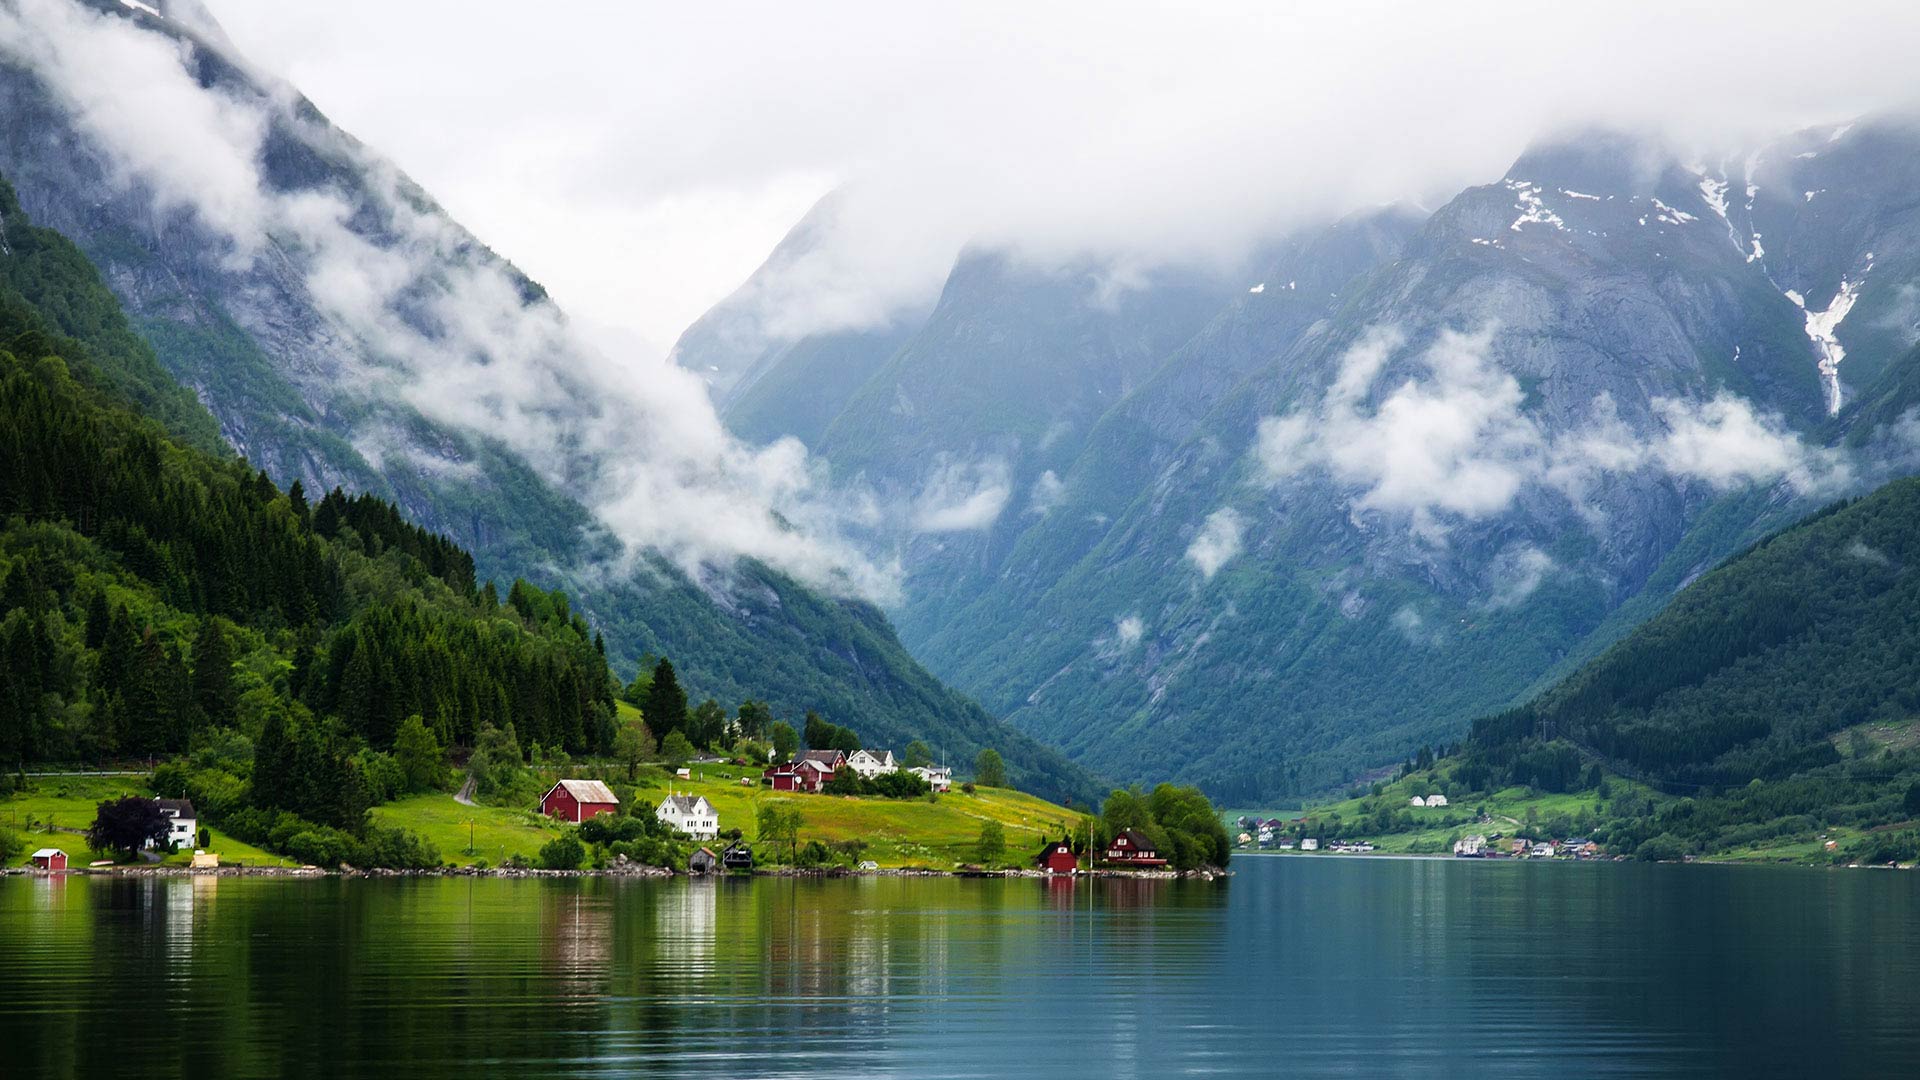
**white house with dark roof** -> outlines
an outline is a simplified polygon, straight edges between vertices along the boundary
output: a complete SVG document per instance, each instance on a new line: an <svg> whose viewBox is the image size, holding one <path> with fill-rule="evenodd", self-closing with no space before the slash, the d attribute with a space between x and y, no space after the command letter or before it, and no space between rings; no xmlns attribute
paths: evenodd
<svg viewBox="0 0 1920 1080"><path fill-rule="evenodd" d="M155 801L163 818L167 819L168 830L164 837L149 841L146 847L164 849L173 844L180 850L192 850L195 845L197 830L197 814L190 800L158 798Z"/></svg>
<svg viewBox="0 0 1920 1080"><path fill-rule="evenodd" d="M712 840L717 838L719 830L717 811L703 796L668 794L656 809L656 817L665 824L697 840Z"/></svg>
<svg viewBox="0 0 1920 1080"><path fill-rule="evenodd" d="M872 779L876 776L897 771L898 766L890 750L876 750L862 749L854 752L846 758L846 765L863 778Z"/></svg>

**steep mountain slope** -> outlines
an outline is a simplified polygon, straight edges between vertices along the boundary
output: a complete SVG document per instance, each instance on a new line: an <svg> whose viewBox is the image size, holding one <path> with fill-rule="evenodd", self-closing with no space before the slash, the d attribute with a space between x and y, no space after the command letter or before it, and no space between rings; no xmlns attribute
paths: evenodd
<svg viewBox="0 0 1920 1080"><path fill-rule="evenodd" d="M542 290L452 222L426 195L288 88L250 70L195 3L162 3L163 16L110 1L59 0L4 14L13 32L0 48L0 165L29 215L71 238L93 261L161 365L197 393L228 442L279 482L369 492L394 501L415 521L472 549L481 578L525 578L565 591L603 634L618 667L646 653L670 653L695 695L767 700L784 717L817 707L877 743L922 737L959 757L993 744L1007 756L1013 779L1048 795L1088 795L1089 774L999 723L928 674L902 650L880 612L862 602L819 597L779 571L749 559L695 581L681 561L632 556L585 504L587 493L620 502L635 520L691 512L643 502L654 490L625 480L620 456L593 444L606 404L581 374L589 364ZM165 125L129 127L108 89L139 81L153 108L172 111ZM671 445L670 417L625 423L659 445ZM168 136L191 141L185 148L153 145ZM117 62L101 67L96 55L110 48Z"/></svg>
<svg viewBox="0 0 1920 1080"><path fill-rule="evenodd" d="M1920 142L1903 123L1879 122L1805 133L1718 165L1696 164L1619 134L1588 133L1531 150L1497 181L1464 191L1415 229L1378 221L1298 243L1230 306L1099 418L1055 473L1048 513L998 516L965 560L908 546L909 595L896 617L917 656L1015 722L1100 769L1137 776L1143 746L1181 746L1186 776L1231 799L1313 790L1437 740L1603 650L1725 554L1862 480L1907 467L1912 447L1890 428L1906 408L1919 230L1910 195ZM907 460L991 444L1003 428L960 394L974 425L905 440L877 396L836 420L818 446L833 461ZM1846 431L1851 458L1824 446ZM909 399L931 413L947 398Z"/></svg>
<svg viewBox="0 0 1920 1080"><path fill-rule="evenodd" d="M1920 480L1904 478L1852 503L1837 504L1751 546L1682 590L1659 614L1526 706L1475 722L1472 741L1493 763L1505 765L1554 740L1565 740L1632 774L1669 784L1721 786L1773 779L1840 760L1829 735L1859 723L1910 721L1920 708L1920 633L1911 619L1920 592L1914 566L1920 555Z"/></svg>

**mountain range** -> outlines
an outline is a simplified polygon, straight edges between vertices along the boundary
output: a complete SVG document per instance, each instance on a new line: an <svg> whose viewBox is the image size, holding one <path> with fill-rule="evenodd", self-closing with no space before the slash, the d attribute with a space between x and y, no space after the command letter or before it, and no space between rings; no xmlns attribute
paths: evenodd
<svg viewBox="0 0 1920 1080"><path fill-rule="evenodd" d="M1233 801L1309 793L1463 732L1469 719L1523 699L1606 647L1730 552L1827 501L1909 468L1919 243L1913 207L1920 142L1907 122L1886 118L1805 131L1734 155L1698 161L1620 131L1586 131L1541 142L1500 175L1427 212L1395 207L1359 213L1263 247L1230 284L1215 273L1137 275L1117 289L1098 265L1033 265L1010 251L965 252L935 303L871 329L757 342L712 331L752 324L751 305L773 287L750 282L686 333L674 356L691 370L735 373L713 385L727 422L746 438L798 437L848 485L926 512L888 539L902 551L908 588L892 615L913 654L998 714L1091 767L1128 780L1173 772ZM818 223L806 222L789 243L817 243Z"/></svg>
<svg viewBox="0 0 1920 1080"><path fill-rule="evenodd" d="M680 454L659 471L726 470L727 449L698 442L711 433L674 427L676 415L610 416L606 383L544 290L462 228L396 168L334 125L294 89L253 68L194 0L145 5L106 0L64 0L9 12L0 58L0 166L26 215L74 241L127 311L128 328L205 409L161 385L140 403L178 435L207 448L224 442L279 483L368 493L395 503L415 522L473 551L479 580L527 580L564 593L605 639L614 668L630 672L643 656L669 654L695 698L760 699L789 720L813 708L879 746L923 739L959 762L990 745L1004 754L1012 781L1046 796L1088 798L1097 790L1092 775L940 683L904 652L884 614L846 588L823 593L766 559L675 559L659 545L629 545L606 520L611 505L636 532L697 537L734 509L722 484L706 506L672 502L674 480L619 470L646 450Z"/></svg>

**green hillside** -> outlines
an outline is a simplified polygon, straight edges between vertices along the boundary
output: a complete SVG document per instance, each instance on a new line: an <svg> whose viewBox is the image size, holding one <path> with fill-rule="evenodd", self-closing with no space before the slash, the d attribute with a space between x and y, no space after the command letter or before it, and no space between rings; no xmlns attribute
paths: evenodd
<svg viewBox="0 0 1920 1080"><path fill-rule="evenodd" d="M1868 853L1913 859L1920 808L1920 623L1920 479L1902 479L1857 500L1836 504L1750 547L1689 585L1659 614L1527 705L1475 721L1465 752L1436 766L1433 774L1474 793L1522 784L1540 792L1592 790L1611 773L1645 786L1661 799L1625 799L1609 807L1611 847L1628 852L1655 838L1672 839L1683 851L1726 852L1805 843L1837 829L1853 830Z"/></svg>

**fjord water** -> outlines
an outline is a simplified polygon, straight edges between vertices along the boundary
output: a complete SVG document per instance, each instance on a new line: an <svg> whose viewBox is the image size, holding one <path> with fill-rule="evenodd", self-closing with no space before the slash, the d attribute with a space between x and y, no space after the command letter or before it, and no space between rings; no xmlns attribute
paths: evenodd
<svg viewBox="0 0 1920 1080"><path fill-rule="evenodd" d="M722 880L0 878L0 1075L114 1077L135 1075L872 1077L1449 1076L1920 1076L1920 874L1888 872L1295 857L1241 859L1230 883L859 878Z"/></svg>

